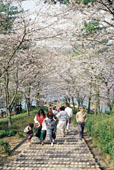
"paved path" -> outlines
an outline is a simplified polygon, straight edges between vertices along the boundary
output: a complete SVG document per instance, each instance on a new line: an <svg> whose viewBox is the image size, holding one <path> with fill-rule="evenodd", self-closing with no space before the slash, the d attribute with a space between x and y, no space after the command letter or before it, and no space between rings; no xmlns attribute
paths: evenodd
<svg viewBox="0 0 114 170"><path fill-rule="evenodd" d="M80 141L79 138L77 130L72 125L70 133L65 136L67 137L62 138L58 132L56 143L55 141L55 143L54 148L50 146L48 135L45 142L45 144L43 147L39 142L39 141L35 136L32 140L32 143L28 146L24 148L26 149L17 156L18 157L9 163L4 165L1 170L100 170L99 166L98 166L88 148L84 140Z"/></svg>

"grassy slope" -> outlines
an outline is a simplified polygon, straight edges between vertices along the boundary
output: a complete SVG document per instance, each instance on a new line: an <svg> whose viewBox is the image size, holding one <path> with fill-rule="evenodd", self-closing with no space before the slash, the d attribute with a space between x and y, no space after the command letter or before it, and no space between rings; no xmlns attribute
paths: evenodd
<svg viewBox="0 0 114 170"><path fill-rule="evenodd" d="M29 124L27 123L34 122L34 117L36 113L37 113L39 109L37 108L36 108L34 109L30 112L30 117L29 115L28 117L26 112L24 113L23 113L16 115L12 116L12 124L11 128L14 129L18 130L19 131L23 131L23 130L25 127L26 126ZM1 118L0 121L0 130L4 130L8 128L8 123L7 118ZM43 107L45 110L46 112L47 108L45 107Z"/></svg>

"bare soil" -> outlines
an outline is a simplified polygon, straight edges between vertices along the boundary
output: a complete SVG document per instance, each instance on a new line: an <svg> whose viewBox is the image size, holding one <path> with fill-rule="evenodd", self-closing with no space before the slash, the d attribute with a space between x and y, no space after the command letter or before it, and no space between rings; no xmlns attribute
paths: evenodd
<svg viewBox="0 0 114 170"><path fill-rule="evenodd" d="M23 142L21 141L25 138L21 138L17 135L14 136L1 138L3 139L0 140L3 141L1 140L6 141L8 142L10 146L10 150L12 151L20 142ZM15 157L14 155L16 154L12 154L9 156L7 155L4 150L3 147L0 147L0 165L3 165L5 162L10 160Z"/></svg>

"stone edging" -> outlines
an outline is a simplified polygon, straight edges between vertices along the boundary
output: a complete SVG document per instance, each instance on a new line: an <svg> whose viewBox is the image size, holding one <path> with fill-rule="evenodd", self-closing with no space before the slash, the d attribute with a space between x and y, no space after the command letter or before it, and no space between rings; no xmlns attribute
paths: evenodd
<svg viewBox="0 0 114 170"><path fill-rule="evenodd" d="M21 142L16 145L11 151L11 154L24 143L27 139L25 137Z"/></svg>
<svg viewBox="0 0 114 170"><path fill-rule="evenodd" d="M92 158L97 164L97 168L99 168L99 170L101 170L101 168L100 164L97 160L95 156L92 152L88 144L87 143L86 139L84 138L83 138L86 144L86 147L90 154Z"/></svg>

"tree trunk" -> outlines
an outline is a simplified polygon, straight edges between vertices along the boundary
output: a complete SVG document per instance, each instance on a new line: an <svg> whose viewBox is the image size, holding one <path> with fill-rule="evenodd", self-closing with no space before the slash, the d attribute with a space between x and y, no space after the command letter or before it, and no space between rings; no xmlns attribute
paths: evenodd
<svg viewBox="0 0 114 170"><path fill-rule="evenodd" d="M100 102L99 97L96 103L96 105L97 113L100 114Z"/></svg>
<svg viewBox="0 0 114 170"><path fill-rule="evenodd" d="M7 69L5 77L5 100L6 108L6 112L8 120L8 127L11 127L11 114L9 108L9 74Z"/></svg>
<svg viewBox="0 0 114 170"><path fill-rule="evenodd" d="M99 91L99 87L100 86L96 85L96 113L99 114L100 114L100 100Z"/></svg>
<svg viewBox="0 0 114 170"><path fill-rule="evenodd" d="M114 88L113 90L113 94L112 105L110 105L110 114L112 114L114 110Z"/></svg>
<svg viewBox="0 0 114 170"><path fill-rule="evenodd" d="M30 101L30 97L31 87L29 87L28 90L28 94L26 98L27 110L27 115L30 116L30 108L31 104Z"/></svg>
<svg viewBox="0 0 114 170"><path fill-rule="evenodd" d="M97 115L97 105L95 101L94 112L94 114Z"/></svg>
<svg viewBox="0 0 114 170"><path fill-rule="evenodd" d="M88 106L88 111L86 112L90 113L91 100L91 97L89 97Z"/></svg>
<svg viewBox="0 0 114 170"><path fill-rule="evenodd" d="M7 111L8 115L8 127L11 127L12 123L11 118L11 113L8 109Z"/></svg>
<svg viewBox="0 0 114 170"><path fill-rule="evenodd" d="M28 97L26 98L27 110L27 115L30 116L30 105L31 107L30 98Z"/></svg>
<svg viewBox="0 0 114 170"><path fill-rule="evenodd" d="M77 100L78 104L78 111L81 105L79 97Z"/></svg>
<svg viewBox="0 0 114 170"><path fill-rule="evenodd" d="M65 96L65 104L67 104L67 98Z"/></svg>
<svg viewBox="0 0 114 170"><path fill-rule="evenodd" d="M80 98L80 106L83 106L84 102L85 96L82 98Z"/></svg>
<svg viewBox="0 0 114 170"><path fill-rule="evenodd" d="M39 107L40 105L40 100L39 99L40 93L38 91L36 98L37 96L36 106Z"/></svg>
<svg viewBox="0 0 114 170"><path fill-rule="evenodd" d="M70 98L69 97L67 98L69 105L70 103Z"/></svg>
<svg viewBox="0 0 114 170"><path fill-rule="evenodd" d="M75 107L74 98L73 96L72 98L72 103L73 107Z"/></svg>

